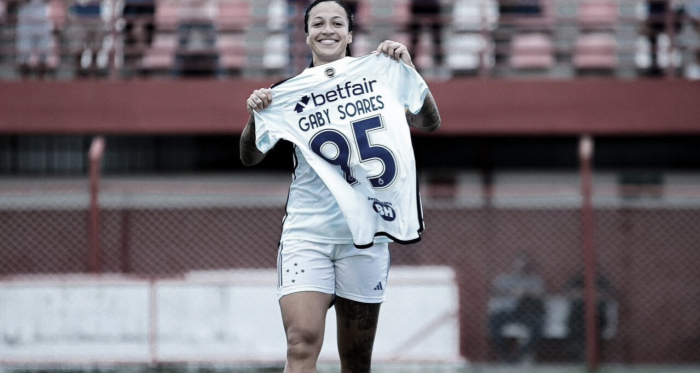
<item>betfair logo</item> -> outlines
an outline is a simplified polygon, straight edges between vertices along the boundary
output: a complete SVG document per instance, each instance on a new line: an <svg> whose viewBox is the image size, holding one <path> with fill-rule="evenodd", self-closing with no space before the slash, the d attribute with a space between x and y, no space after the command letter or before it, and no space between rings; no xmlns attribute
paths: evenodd
<svg viewBox="0 0 700 373"><path fill-rule="evenodd" d="M295 112L298 113L302 113L308 104L310 100L310 98L307 94L300 99L300 102L297 103L294 109Z"/></svg>
<svg viewBox="0 0 700 373"><path fill-rule="evenodd" d="M293 110L297 113L302 113L310 103L311 100L316 108L320 107L326 104L338 101L366 95L374 92L374 85L378 82L375 80L367 81L364 77L361 83L354 83L350 81L346 81L344 85L337 84L335 88L320 94L310 93L310 96L305 94L295 106Z"/></svg>

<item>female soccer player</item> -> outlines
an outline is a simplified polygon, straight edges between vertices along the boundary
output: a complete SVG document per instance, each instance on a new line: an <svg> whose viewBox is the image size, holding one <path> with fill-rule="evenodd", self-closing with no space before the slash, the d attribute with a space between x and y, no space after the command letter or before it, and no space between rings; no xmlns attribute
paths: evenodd
<svg viewBox="0 0 700 373"><path fill-rule="evenodd" d="M405 45L388 40L381 43L373 54L357 58L350 57L348 46L352 41L353 19L347 5L338 0L315 0L305 11L306 42L312 51L312 64L302 73L271 88L255 90L245 102L250 116L241 137L240 156L244 165L256 165L279 138L294 143L294 177L290 189L278 254L278 295L287 341L286 372L301 373L314 372L323 341L326 312L334 303L337 317L338 349L343 373L371 372L371 358L380 306L383 301L390 260L388 242L410 243L419 241L423 226L408 125L423 131L435 131L440 125L440 118L435 102L425 83L415 70Z"/></svg>

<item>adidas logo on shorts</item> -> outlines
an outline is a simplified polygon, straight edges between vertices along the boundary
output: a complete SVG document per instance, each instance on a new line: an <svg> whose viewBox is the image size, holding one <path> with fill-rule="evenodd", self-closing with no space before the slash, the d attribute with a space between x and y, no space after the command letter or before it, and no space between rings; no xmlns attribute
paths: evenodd
<svg viewBox="0 0 700 373"><path fill-rule="evenodd" d="M382 285L380 281L377 286L373 289L376 290L384 290Z"/></svg>

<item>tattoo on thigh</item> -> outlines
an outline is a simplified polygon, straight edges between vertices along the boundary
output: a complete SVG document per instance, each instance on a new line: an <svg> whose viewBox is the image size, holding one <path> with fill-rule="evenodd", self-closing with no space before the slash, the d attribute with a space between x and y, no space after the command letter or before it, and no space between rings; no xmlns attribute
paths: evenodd
<svg viewBox="0 0 700 373"><path fill-rule="evenodd" d="M343 308L342 311L345 318L345 328L350 330L352 321L357 321L357 328L360 330L368 330L374 328L376 328L378 319L379 309L379 304L369 304L352 301L343 301L341 303Z"/></svg>
<svg viewBox="0 0 700 373"><path fill-rule="evenodd" d="M349 370L354 373L365 373L370 372L371 366L371 361L373 345L373 338L366 336L360 338L355 345L350 348L347 353L346 360Z"/></svg>

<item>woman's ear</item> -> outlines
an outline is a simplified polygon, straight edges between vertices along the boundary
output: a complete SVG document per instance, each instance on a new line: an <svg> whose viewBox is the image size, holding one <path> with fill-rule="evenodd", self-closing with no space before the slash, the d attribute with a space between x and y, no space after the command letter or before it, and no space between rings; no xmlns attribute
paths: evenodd
<svg viewBox="0 0 700 373"><path fill-rule="evenodd" d="M348 44L351 44L352 43L352 39L353 33L351 32L349 32L348 39Z"/></svg>
<svg viewBox="0 0 700 373"><path fill-rule="evenodd" d="M310 46L311 46L310 41L310 37L307 33L306 36L306 44Z"/></svg>

